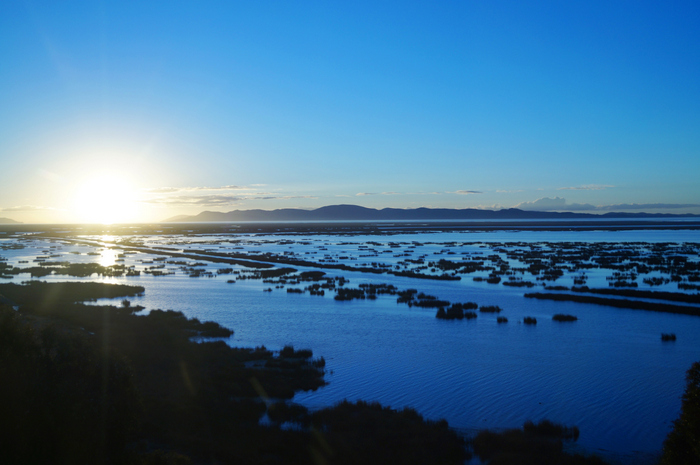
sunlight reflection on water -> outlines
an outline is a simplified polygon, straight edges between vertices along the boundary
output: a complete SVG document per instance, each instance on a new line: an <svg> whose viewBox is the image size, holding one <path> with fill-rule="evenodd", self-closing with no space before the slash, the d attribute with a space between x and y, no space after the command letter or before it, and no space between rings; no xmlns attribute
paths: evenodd
<svg viewBox="0 0 700 465"><path fill-rule="evenodd" d="M115 249L111 248L104 248L101 253L98 263L102 266L108 267L114 265L116 262L119 251Z"/></svg>

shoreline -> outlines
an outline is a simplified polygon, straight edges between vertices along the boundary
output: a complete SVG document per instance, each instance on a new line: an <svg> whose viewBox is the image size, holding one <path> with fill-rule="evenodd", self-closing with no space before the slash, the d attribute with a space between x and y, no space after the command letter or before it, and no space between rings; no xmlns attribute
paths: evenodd
<svg viewBox="0 0 700 465"><path fill-rule="evenodd" d="M277 234L301 233L308 234L337 234L341 235L368 234L388 235L405 233L436 232L544 231L595 231L668 230L700 230L700 219L656 220L609 220L553 220L539 221L535 220L469 221L333 221L307 222L284 222L150 223L116 224L111 225L93 224L0 224L0 234L10 235L31 233L56 236L92 235L97 234L124 235L144 234L149 235L184 235L236 233Z"/></svg>

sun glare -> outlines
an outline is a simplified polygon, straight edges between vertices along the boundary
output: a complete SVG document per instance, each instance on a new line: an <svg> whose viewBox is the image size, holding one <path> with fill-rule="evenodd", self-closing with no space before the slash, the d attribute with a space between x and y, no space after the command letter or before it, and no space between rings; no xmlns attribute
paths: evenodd
<svg viewBox="0 0 700 465"><path fill-rule="evenodd" d="M111 175L102 175L89 178L77 187L74 194L73 208L76 220L83 223L92 223L111 224L135 221L138 216L139 205L135 189L126 179Z"/></svg>

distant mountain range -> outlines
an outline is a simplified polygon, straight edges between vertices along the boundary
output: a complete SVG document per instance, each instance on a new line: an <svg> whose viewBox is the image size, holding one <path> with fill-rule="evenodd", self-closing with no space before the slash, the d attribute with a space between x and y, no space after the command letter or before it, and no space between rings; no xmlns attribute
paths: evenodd
<svg viewBox="0 0 700 465"><path fill-rule="evenodd" d="M0 224L19 224L19 222L8 218L0 218Z"/></svg>
<svg viewBox="0 0 700 465"><path fill-rule="evenodd" d="M180 215L165 220L164 222L240 222L244 221L257 222L292 221L359 221L432 220L503 220L574 219L580 218L599 219L646 218L700 217L700 215L686 214L677 215L671 214L611 212L599 215L586 213L527 211L514 208L498 210L429 208L401 209L392 208L376 209L353 205L331 205L312 210L296 209L256 210L236 210L228 212L217 212L205 211L194 216Z"/></svg>

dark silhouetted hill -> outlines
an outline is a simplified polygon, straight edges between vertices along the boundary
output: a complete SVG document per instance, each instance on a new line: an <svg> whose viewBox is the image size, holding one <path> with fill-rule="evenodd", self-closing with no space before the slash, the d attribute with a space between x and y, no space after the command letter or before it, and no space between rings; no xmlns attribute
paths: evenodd
<svg viewBox="0 0 700 465"><path fill-rule="evenodd" d="M194 216L180 215L165 220L165 222L238 222L247 221L251 222L298 221L382 221L407 220L411 221L432 220L520 220L557 219L562 220L584 218L609 219L622 218L654 218L697 217L698 215L682 215L639 213L621 213L611 212L600 215L585 213L527 211L514 208L498 210L430 208L402 209L392 208L376 209L353 205L331 205L312 210L296 209L256 210L236 210L228 212L217 212L205 211Z"/></svg>

